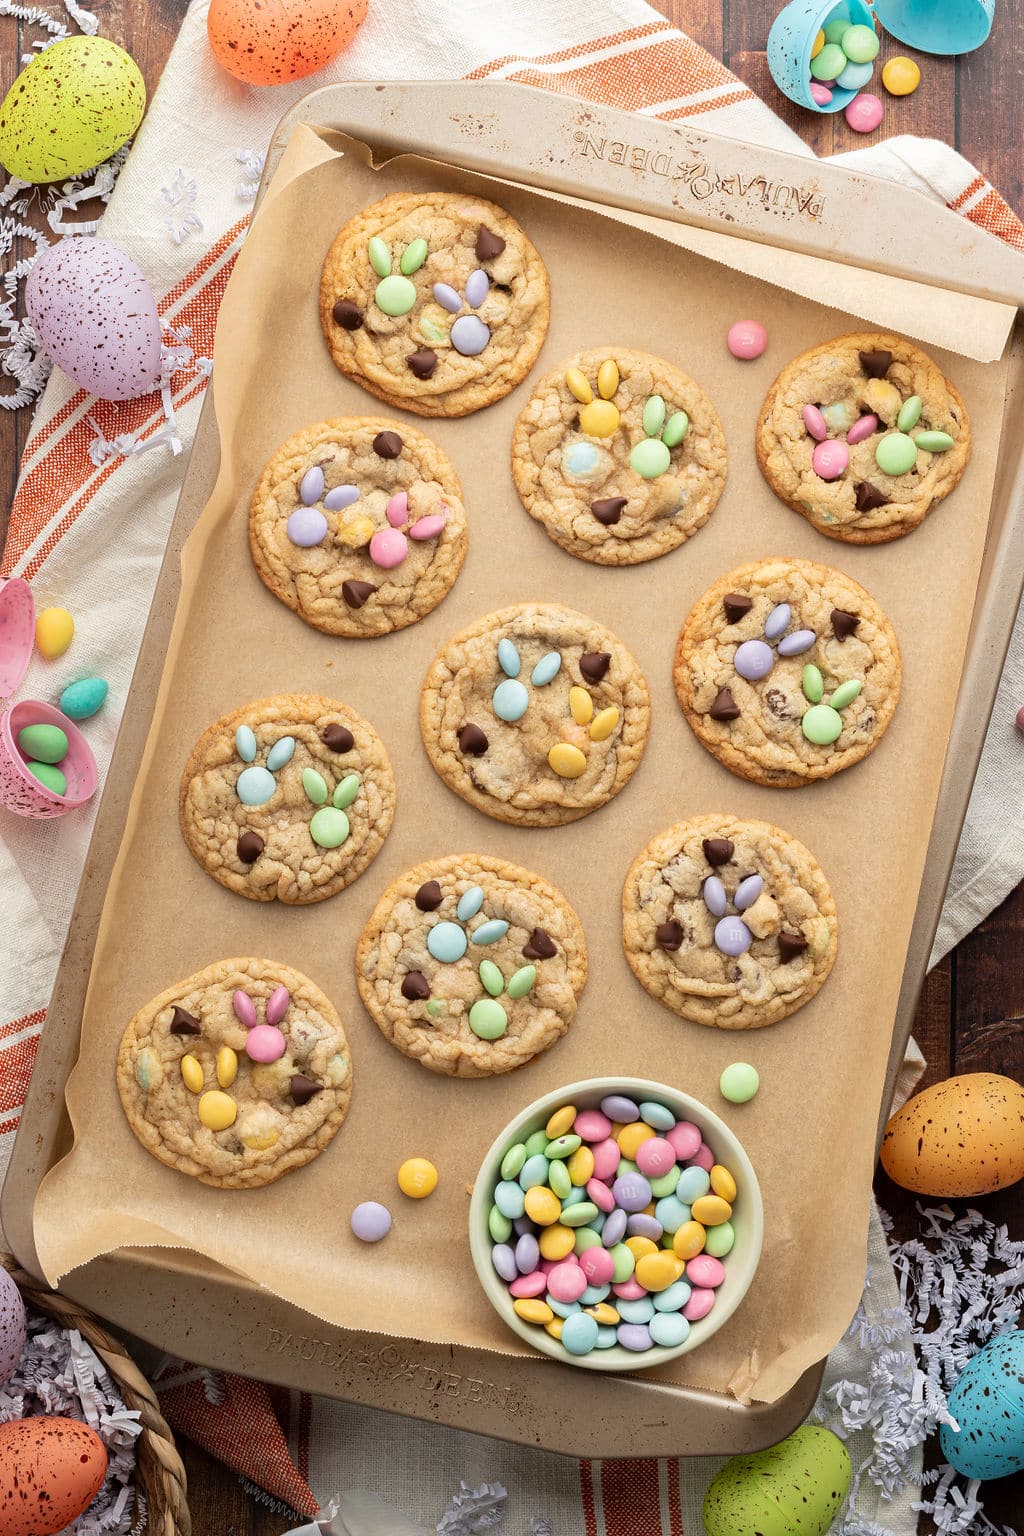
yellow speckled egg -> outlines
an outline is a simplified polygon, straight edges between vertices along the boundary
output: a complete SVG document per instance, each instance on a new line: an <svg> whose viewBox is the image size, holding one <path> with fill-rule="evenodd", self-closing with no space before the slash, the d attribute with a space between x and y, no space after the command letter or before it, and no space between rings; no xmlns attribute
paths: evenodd
<svg viewBox="0 0 1024 1536"><path fill-rule="evenodd" d="M91 1427L74 1420L53 1416L39 1416L0 1424L0 1536L53 1536L71 1524L92 1502L105 1480L108 1456L100 1438Z"/></svg>
<svg viewBox="0 0 1024 1536"><path fill-rule="evenodd" d="M53 43L18 75L0 107L0 159L9 172L31 183L45 183L76 176L107 159L137 131L146 106L146 86L137 65L121 47L101 37L74 36Z"/></svg>
<svg viewBox="0 0 1024 1536"><path fill-rule="evenodd" d="M236 78L252 85L274 85L302 78L325 67L351 41L367 14L367 0L265 0L257 6L250 0L211 0L207 17L208 36L217 61Z"/></svg>
<svg viewBox="0 0 1024 1536"><path fill-rule="evenodd" d="M950 1198L976 1197L1013 1184L1024 1176L1024 1087L1013 1080L990 1072L956 1076L927 1088L915 1096L889 1121L881 1148L882 1165L894 1182L917 1193Z"/></svg>

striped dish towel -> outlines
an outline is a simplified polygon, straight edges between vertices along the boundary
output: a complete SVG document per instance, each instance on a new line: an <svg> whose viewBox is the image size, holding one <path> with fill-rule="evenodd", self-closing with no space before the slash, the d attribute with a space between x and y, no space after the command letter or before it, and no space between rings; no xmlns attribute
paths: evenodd
<svg viewBox="0 0 1024 1536"><path fill-rule="evenodd" d="M138 262L155 289L168 341L180 348L182 363L170 386L179 436L187 451L202 403L218 305L247 225L263 151L281 114L313 84L333 79L491 79L516 81L795 152L809 153L791 131L721 64L637 0L523 0L501 7L488 0L377 0L351 48L317 79L263 91L231 81L213 62L205 38L206 0L194 1L131 153L121 169L100 229ZM531 1498L508 1516L515 1536L546 1520L559 1536L699 1532L699 1493L708 1471L685 1462L570 1464L447 1431L410 1424L229 1378L218 1380L174 1366L162 1378L167 1416L276 1497L302 1513L359 1477L423 1520L436 1521L458 1479L513 1482ZM157 446L166 425L157 396L117 406L92 400L55 373L45 388L27 445L0 575L30 577L39 607L59 603L76 616L74 650L54 664L34 658L22 694L50 699L83 670L109 679L110 702L88 728L102 776L107 767L180 486L185 459ZM7 959L0 1029L0 1173L6 1165L34 1061L45 1009L83 866L93 818L89 810L41 824L0 812L0 930ZM916 185L1023 250L1024 231L1011 211L965 160L933 141L897 140L844 157L864 169ZM1007 851L1005 816L977 819L979 868L993 868L990 840L1000 836L999 883L1024 873L1024 846ZM973 867L964 874L971 898L960 914L947 908L951 943L979 919L979 880ZM0 304L0 327L12 339L3 370L33 381L25 343ZM893 1276L876 1226L873 1253L877 1281L869 1305L881 1305ZM0 233L7 238L19 188L0 193ZM913 1515L889 1504L883 1518L897 1532L913 1530ZM74 226L74 190L54 210L57 229ZM848 1378L865 1369L868 1351L850 1349L841 1369ZM84 26L90 15L70 0L66 9ZM10 0L0 0L0 11L22 13ZM458 1510L445 1530L459 1536Z"/></svg>

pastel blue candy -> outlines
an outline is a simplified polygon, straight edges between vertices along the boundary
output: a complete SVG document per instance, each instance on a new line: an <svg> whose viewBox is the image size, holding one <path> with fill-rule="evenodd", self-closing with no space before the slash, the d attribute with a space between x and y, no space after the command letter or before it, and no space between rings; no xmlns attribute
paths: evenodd
<svg viewBox="0 0 1024 1536"><path fill-rule="evenodd" d="M511 1220L523 1216L525 1196L523 1188L515 1181L500 1181L494 1189L494 1202L503 1215Z"/></svg>
<svg viewBox="0 0 1024 1536"><path fill-rule="evenodd" d="M779 655L785 657L801 654L813 646L817 638L814 632L808 629L801 629L785 636L779 642L778 647Z"/></svg>
<svg viewBox="0 0 1024 1536"><path fill-rule="evenodd" d="M628 1300L617 1298L615 1306L623 1322L641 1324L647 1323L653 1318L655 1310L653 1303L649 1295L635 1300Z"/></svg>
<svg viewBox="0 0 1024 1536"><path fill-rule="evenodd" d="M332 511L343 510L359 499L360 493L358 488L353 485L346 484L335 487L328 491L323 500L323 504L326 509Z"/></svg>
<svg viewBox="0 0 1024 1536"><path fill-rule="evenodd" d="M688 1336L690 1329L689 1321L678 1312L673 1313L657 1313L649 1325L650 1337L656 1345L673 1348L682 1344Z"/></svg>
<svg viewBox="0 0 1024 1536"><path fill-rule="evenodd" d="M691 1219L690 1205L680 1200L677 1195L670 1195L658 1201L655 1207L655 1217L661 1224L665 1232L673 1234L687 1221Z"/></svg>
<svg viewBox="0 0 1024 1536"><path fill-rule="evenodd" d="M85 678L72 683L65 688L60 697L60 709L68 717L75 720L81 720L90 718L97 713L105 701L108 693L108 683L100 678Z"/></svg>
<svg viewBox="0 0 1024 1536"><path fill-rule="evenodd" d="M588 1220L587 1225L590 1229L596 1232L603 1237L603 1230L608 1218L605 1212L598 1211L597 1214Z"/></svg>
<svg viewBox="0 0 1024 1536"><path fill-rule="evenodd" d="M649 1328L645 1325L622 1323L617 1326L616 1333L618 1343L625 1348L635 1352L643 1352L652 1347L652 1340Z"/></svg>
<svg viewBox="0 0 1024 1536"><path fill-rule="evenodd" d="M539 1245L535 1236L528 1231L518 1236L514 1252L516 1267L520 1273L533 1273L538 1266L540 1259Z"/></svg>
<svg viewBox="0 0 1024 1536"><path fill-rule="evenodd" d="M612 1094L605 1097L601 1102L601 1112L612 1121L627 1124L639 1119L639 1105L629 1098L623 1095Z"/></svg>
<svg viewBox="0 0 1024 1536"><path fill-rule="evenodd" d="M536 664L531 675L531 681L534 686L543 686L550 683L558 673L561 667L562 658L559 652L553 651L545 654Z"/></svg>
<svg viewBox="0 0 1024 1536"><path fill-rule="evenodd" d="M755 874L749 876L742 880L736 890L734 897L734 905L738 911L744 911L756 901L764 889L764 879L759 875Z"/></svg>
<svg viewBox="0 0 1024 1536"><path fill-rule="evenodd" d="M585 1312L581 1311L565 1320L561 1336L561 1344L573 1356L584 1356L596 1347L598 1340L599 1326L595 1319Z"/></svg>
<svg viewBox="0 0 1024 1536"><path fill-rule="evenodd" d="M676 1122L673 1112L662 1104L652 1101L640 1102L639 1109L639 1118L654 1129L663 1131L671 1129Z"/></svg>
<svg viewBox="0 0 1024 1536"><path fill-rule="evenodd" d="M564 473L570 478L585 482L597 471L602 462L602 451L595 445L583 440L566 445L562 455L562 465Z"/></svg>
<svg viewBox="0 0 1024 1536"><path fill-rule="evenodd" d="M617 1338L616 1329L611 1326L606 1325L598 1327L598 1335L595 1347L599 1349L603 1349L614 1347L617 1342Z"/></svg>
<svg viewBox="0 0 1024 1536"><path fill-rule="evenodd" d="M323 493L325 483L324 470L319 466L313 466L304 473L300 486L300 498L305 506L312 506L319 500Z"/></svg>
<svg viewBox="0 0 1024 1536"><path fill-rule="evenodd" d="M492 1265L501 1279L509 1283L517 1278L519 1271L513 1250L507 1243L493 1245L491 1252Z"/></svg>
<svg viewBox="0 0 1024 1536"><path fill-rule="evenodd" d="M539 1153L527 1159L518 1177L518 1182L522 1191L526 1192L535 1187L539 1187L547 1184L549 1168L548 1160Z"/></svg>
<svg viewBox="0 0 1024 1536"><path fill-rule="evenodd" d="M456 924L448 921L443 921L434 925L428 932L426 941L428 951L432 957L444 963L454 963L466 953L467 941L464 930Z"/></svg>
<svg viewBox="0 0 1024 1536"><path fill-rule="evenodd" d="M620 1209L616 1209L607 1214L601 1234L603 1246L607 1248L615 1247L625 1237L628 1218L626 1212Z"/></svg>
<svg viewBox="0 0 1024 1536"><path fill-rule="evenodd" d="M717 917L722 917L727 911L727 896L722 880L717 876L712 875L705 880L703 886L703 896L705 904L710 912Z"/></svg>
<svg viewBox="0 0 1024 1536"><path fill-rule="evenodd" d="M508 678L516 678L521 670L521 661L519 653L514 643L508 637L504 637L498 642L497 651L497 656L499 664Z"/></svg>
<svg viewBox="0 0 1024 1536"><path fill-rule="evenodd" d="M475 356L480 354L488 344L491 333L486 324L475 315L464 315L457 318L452 327L450 337L451 343L460 354L468 356Z"/></svg>
<svg viewBox="0 0 1024 1536"><path fill-rule="evenodd" d="M588 1286L581 1296L579 1301L585 1306L593 1306L606 1299L611 1290L610 1283L599 1286Z"/></svg>
<svg viewBox="0 0 1024 1536"><path fill-rule="evenodd" d="M789 604L782 603L775 606L769 614L764 626L764 634L766 639L775 640L783 635L790 621L791 611Z"/></svg>
<svg viewBox="0 0 1024 1536"><path fill-rule="evenodd" d="M653 1216L640 1212L629 1216L627 1220L627 1235L632 1236L643 1236L655 1242L660 1242L663 1231L662 1223Z"/></svg>
<svg viewBox="0 0 1024 1536"><path fill-rule="evenodd" d="M707 1194L710 1188L710 1177L706 1170L696 1166L683 1169L676 1191L676 1198L683 1200L692 1205L694 1201Z"/></svg>
<svg viewBox="0 0 1024 1536"><path fill-rule="evenodd" d="M519 720L525 713L529 703L529 697L526 687L516 680L507 678L496 687L492 699L492 706L496 715L501 719L511 723Z"/></svg>
<svg viewBox="0 0 1024 1536"><path fill-rule="evenodd" d="M251 807L259 806L268 802L275 792L277 786L273 775L264 767L251 766L243 770L236 783L236 794L243 803Z"/></svg>
<svg viewBox="0 0 1024 1536"><path fill-rule="evenodd" d="M579 1301L567 1302L560 1302L549 1293L545 1297L546 1302L557 1315L564 1319L582 1311Z"/></svg>
<svg viewBox="0 0 1024 1536"><path fill-rule="evenodd" d="M457 907L457 916L463 922L467 921L478 913L482 907L484 896L482 888L478 886L473 886L460 897Z"/></svg>
<svg viewBox="0 0 1024 1536"><path fill-rule="evenodd" d="M244 762L251 763L255 758L257 751L257 744L255 736L250 727L244 724L237 727L235 735L235 746L237 754Z"/></svg>
<svg viewBox="0 0 1024 1536"><path fill-rule="evenodd" d="M845 90L858 90L869 82L872 76L874 68L873 62L858 63L850 61L835 80L836 85Z"/></svg>
<svg viewBox="0 0 1024 1536"><path fill-rule="evenodd" d="M285 736L277 741L271 748L267 756L267 768L273 773L283 767L291 760L295 750L295 739L290 736Z"/></svg>
<svg viewBox="0 0 1024 1536"><path fill-rule="evenodd" d="M687 1303L691 1294L691 1287L684 1279L680 1279L662 1291L652 1297L655 1310L668 1312L677 1311Z"/></svg>
<svg viewBox="0 0 1024 1536"><path fill-rule="evenodd" d="M562 1201L563 1209L590 1199L584 1187L573 1187L568 1195Z"/></svg>
<svg viewBox="0 0 1024 1536"><path fill-rule="evenodd" d="M469 276L465 285L465 295L466 303L472 308L478 308L486 297L490 287L490 278L484 269L475 269Z"/></svg>
<svg viewBox="0 0 1024 1536"><path fill-rule="evenodd" d="M471 936L472 943L476 945L487 945L497 942L507 933L509 926L508 920L493 919L484 923L473 932Z"/></svg>
<svg viewBox="0 0 1024 1536"><path fill-rule="evenodd" d="M290 514L286 524L286 533L290 542L298 548L311 548L320 543L328 531L328 523L322 512L314 507L300 507Z"/></svg>
<svg viewBox="0 0 1024 1536"><path fill-rule="evenodd" d="M440 306L451 313L458 313L462 306L462 299L455 289L447 284L439 282L433 285L433 297Z"/></svg>

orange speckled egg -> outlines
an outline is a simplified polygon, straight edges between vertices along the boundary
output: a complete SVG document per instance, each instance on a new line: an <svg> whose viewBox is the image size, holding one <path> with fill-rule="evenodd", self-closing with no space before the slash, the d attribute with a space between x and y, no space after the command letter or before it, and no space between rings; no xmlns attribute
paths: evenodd
<svg viewBox="0 0 1024 1536"><path fill-rule="evenodd" d="M62 1417L41 1416L0 1424L0 1536L55 1536L87 1509L103 1485L107 1469L107 1452L98 1435L88 1425Z"/></svg>
<svg viewBox="0 0 1024 1536"><path fill-rule="evenodd" d="M921 1091L889 1120L881 1148L881 1162L895 1183L920 1194L950 1198L976 1197L1011 1185L1024 1177L1024 1087L1008 1077L987 1073L959 1075Z"/></svg>
<svg viewBox="0 0 1024 1536"><path fill-rule="evenodd" d="M275 85L305 77L325 67L352 39L366 16L368 0L210 0L208 15L208 34L215 57L228 72L246 83L256 85Z"/></svg>

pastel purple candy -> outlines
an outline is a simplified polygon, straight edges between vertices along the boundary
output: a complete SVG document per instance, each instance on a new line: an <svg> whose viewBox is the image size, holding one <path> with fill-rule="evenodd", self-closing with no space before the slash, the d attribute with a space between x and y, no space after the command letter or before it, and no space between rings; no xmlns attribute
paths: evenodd
<svg viewBox="0 0 1024 1536"><path fill-rule="evenodd" d="M619 1344L623 1347L635 1352L642 1352L651 1348L653 1343L648 1326L641 1324L622 1323L617 1327L616 1334Z"/></svg>
<svg viewBox="0 0 1024 1536"><path fill-rule="evenodd" d="M387 1235L391 1228L392 1218L387 1208L377 1202L367 1201L356 1206L351 1215L350 1223L353 1234L362 1241L372 1243L379 1241Z"/></svg>
<svg viewBox="0 0 1024 1536"><path fill-rule="evenodd" d="M601 1112L611 1121L626 1124L632 1123L638 1119L640 1114L639 1105L624 1095L613 1094L605 1097L601 1102Z"/></svg>
<svg viewBox="0 0 1024 1536"><path fill-rule="evenodd" d="M764 625L764 634L766 639L770 641L778 639L785 631L790 621L791 611L789 604L782 603L775 606L771 611Z"/></svg>
<svg viewBox="0 0 1024 1536"><path fill-rule="evenodd" d="M458 313L462 306L462 299L455 289L446 283L438 282L433 285L433 297L440 306L451 313Z"/></svg>
<svg viewBox="0 0 1024 1536"><path fill-rule="evenodd" d="M628 1219L625 1210L615 1209L607 1215L600 1235L604 1247L608 1248L616 1246L626 1234Z"/></svg>
<svg viewBox="0 0 1024 1536"><path fill-rule="evenodd" d="M487 325L475 315L459 316L453 324L450 335L451 343L460 354L467 356L475 356L480 354L488 344L491 334Z"/></svg>
<svg viewBox="0 0 1024 1536"><path fill-rule="evenodd" d="M634 1213L643 1210L651 1201L651 1189L649 1181L638 1173L627 1173L616 1179L612 1187L617 1206L628 1213Z"/></svg>
<svg viewBox="0 0 1024 1536"><path fill-rule="evenodd" d="M703 886L703 898L708 909L715 917L721 917L725 915L727 908L727 897L724 885L719 877L712 875L705 880Z"/></svg>
<svg viewBox="0 0 1024 1536"><path fill-rule="evenodd" d="M533 1224L529 1217L524 1215L513 1220L513 1229L518 1237L532 1234L534 1230Z"/></svg>
<svg viewBox="0 0 1024 1536"><path fill-rule="evenodd" d="M472 308L478 308L486 297L490 286L490 280L487 273L481 269L475 269L468 277L465 287L465 295L466 303Z"/></svg>
<svg viewBox="0 0 1024 1536"><path fill-rule="evenodd" d="M540 1261L540 1252L538 1242L532 1232L526 1232L520 1236L515 1246L514 1255L517 1272L525 1274L532 1273L538 1268Z"/></svg>
<svg viewBox="0 0 1024 1536"><path fill-rule="evenodd" d="M325 479L323 469L319 466L312 466L305 473L300 484L300 498L305 506L313 506L320 498L324 492Z"/></svg>
<svg viewBox="0 0 1024 1536"><path fill-rule="evenodd" d="M873 414L870 413L860 416L847 433L846 440L849 445L855 445L863 441L874 433L878 428L878 418Z"/></svg>
<svg viewBox="0 0 1024 1536"><path fill-rule="evenodd" d="M360 493L356 486L346 484L332 488L323 498L323 506L330 511L336 511L345 509L359 499Z"/></svg>
<svg viewBox="0 0 1024 1536"><path fill-rule="evenodd" d="M813 631L806 629L802 629L785 636L779 641L778 650L780 655L786 657L802 654L813 646L817 637Z"/></svg>
<svg viewBox="0 0 1024 1536"><path fill-rule="evenodd" d="M775 659L772 650L763 640L749 640L742 643L737 649L734 659L735 670L741 677L749 681L754 681L765 677L770 672Z"/></svg>
<svg viewBox="0 0 1024 1536"><path fill-rule="evenodd" d="M730 915L722 918L715 927L714 943L721 953L737 958L748 950L752 941L752 934L743 921L735 916Z"/></svg>
<svg viewBox="0 0 1024 1536"><path fill-rule="evenodd" d="M754 874L742 880L736 890L734 897L734 905L738 911L744 911L756 901L764 889L764 879L759 875Z"/></svg>
<svg viewBox="0 0 1024 1536"><path fill-rule="evenodd" d="M640 1211L629 1216L626 1225L626 1231L629 1236L642 1236L656 1242L660 1241L664 1230L662 1224L655 1217Z"/></svg>
<svg viewBox="0 0 1024 1536"><path fill-rule="evenodd" d="M303 506L295 510L289 517L286 524L287 537L292 544L300 548L310 548L320 543L328 531L327 520L318 508Z"/></svg>
<svg viewBox="0 0 1024 1536"><path fill-rule="evenodd" d="M519 1273L514 1252L508 1244L495 1244L491 1251L492 1264L499 1277L507 1283L511 1283Z"/></svg>
<svg viewBox="0 0 1024 1536"><path fill-rule="evenodd" d="M265 1011L267 1023L275 1026L280 1024L290 1004L290 994L288 989L282 985L274 990L268 1000Z"/></svg>

